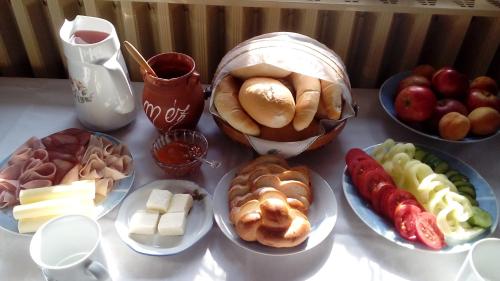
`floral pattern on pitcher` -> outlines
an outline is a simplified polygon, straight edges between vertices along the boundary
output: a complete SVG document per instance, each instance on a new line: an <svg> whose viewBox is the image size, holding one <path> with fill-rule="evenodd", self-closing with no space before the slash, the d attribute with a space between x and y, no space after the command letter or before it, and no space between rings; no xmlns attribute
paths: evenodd
<svg viewBox="0 0 500 281"><path fill-rule="evenodd" d="M76 79L71 79L71 86L74 97L77 102L80 103L92 102L93 97L93 93L89 93L88 89L85 86L82 82Z"/></svg>

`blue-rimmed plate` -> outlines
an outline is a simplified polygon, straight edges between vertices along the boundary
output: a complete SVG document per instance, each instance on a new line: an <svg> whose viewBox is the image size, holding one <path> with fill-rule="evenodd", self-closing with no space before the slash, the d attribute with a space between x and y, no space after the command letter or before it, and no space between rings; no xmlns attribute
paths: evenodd
<svg viewBox="0 0 500 281"><path fill-rule="evenodd" d="M114 187L107 195L105 199L97 204L95 209L96 211L97 219L98 219L104 216L119 204L123 200L130 189L133 183L135 176L135 168L129 176L117 182ZM13 206L8 208L0 209L0 228L4 229L14 234L31 236L34 233L21 234L18 230L18 222L14 218L12 214ZM115 144L122 143L117 139L116 138L106 134L95 132L95 135L107 138ZM10 157L10 156L0 162L0 167L4 166Z"/></svg>
<svg viewBox="0 0 500 281"><path fill-rule="evenodd" d="M193 245L203 237L211 228L213 224L213 216L212 201L207 191L193 182L184 180L158 180L140 187L132 193L126 198L121 206L115 223L115 227L121 239L132 249L140 253L159 256L176 254L185 250ZM174 193L192 193L196 191L204 197L200 200L194 200L193 205L187 216L184 235L178 236L162 236L157 233L150 235L129 234L129 228L128 226L133 215L138 210L144 210L150 194L153 189L166 189Z"/></svg>
<svg viewBox="0 0 500 281"><path fill-rule="evenodd" d="M496 229L498 222L498 204L494 193L491 187L482 176L466 163L450 155L426 146L416 145L433 154L439 158L449 163L450 167L458 171L468 177L470 182L475 186L476 192L476 199L480 207L488 212L492 217L493 225L480 235L464 243L455 245L448 245L438 251L432 250L419 243L414 243L404 239L396 232L393 223L377 214L368 202L362 198L353 184L349 175L346 169L344 169L343 178L343 187L346 198L351 207L361 220L379 235L401 246L412 249L434 252L435 253L455 253L467 251L475 241L479 240L488 236ZM371 153L377 145L364 149L367 153Z"/></svg>
<svg viewBox="0 0 500 281"><path fill-rule="evenodd" d="M500 134L500 130L494 134L487 136L482 137L478 136L472 136L470 135L461 140L457 141L443 139L439 135L427 132L422 131L412 127L398 119L396 116L396 112L394 103L396 96L399 82L411 74L410 70L405 72L402 72L392 76L383 83L380 89L379 94L379 100L383 108L388 115L395 121L404 127L418 134L434 139L448 142L459 143L472 143L486 140Z"/></svg>
<svg viewBox="0 0 500 281"><path fill-rule="evenodd" d="M310 171L312 187L313 189L314 199L308 211L308 219L311 225L311 231L307 239L298 246L289 248L275 248L263 245L257 242L248 242L241 239L235 229L229 218L230 211L228 207L228 191L231 181L235 176L238 169L237 167L226 174L219 182L214 193L214 213L215 219L219 227L226 236L237 245L247 250L264 255L279 256L295 254L303 252L313 248L320 244L332 231L337 219L337 202L333 190L327 182L317 173Z"/></svg>

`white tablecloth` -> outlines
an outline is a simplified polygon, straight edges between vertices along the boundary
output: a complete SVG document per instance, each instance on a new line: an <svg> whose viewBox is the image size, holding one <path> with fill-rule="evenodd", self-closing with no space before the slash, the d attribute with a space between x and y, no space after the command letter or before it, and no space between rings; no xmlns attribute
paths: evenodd
<svg viewBox="0 0 500 281"><path fill-rule="evenodd" d="M498 199L500 195L500 137L474 144L452 144L428 139L409 131L397 124L384 113L377 99L378 90L355 89L353 94L360 106L359 117L350 120L340 136L322 149L306 153L293 159L297 163L305 164L320 174L332 187L337 198L339 214L334 230L326 240L317 247L305 253L283 257L264 256L247 251L234 244L224 236L215 223L211 231L193 247L175 256L156 257L144 255L134 252L121 241L114 227L118 207L99 221L103 231L102 246L105 252L107 265L113 280L346 280L452 280L465 257L465 253L445 255L411 250L399 246L376 234L359 219L348 204L342 191L341 176L344 166L343 157L349 148L369 146L381 142L390 137L400 141L417 142L441 149L462 159L476 169L492 186ZM0 78L0 158L4 158L29 137L34 135L40 137L70 127L81 127L76 118L68 80L8 78ZM251 150L233 142L222 134L206 110L198 126L198 130L205 134L209 142L208 158L222 161L222 167L215 170L204 166L200 172L187 178L213 192L220 178L230 169L254 156ZM133 190L147 183L164 177L161 170L155 166L150 155L151 142L158 134L140 110L135 122L125 128L111 133L129 145L135 160L136 174ZM0 229L0 280L42 280L41 272L30 258L28 250L30 237L14 235ZM142 83L137 83L133 85L139 95L142 90ZM500 237L500 232L497 228L493 236Z"/></svg>

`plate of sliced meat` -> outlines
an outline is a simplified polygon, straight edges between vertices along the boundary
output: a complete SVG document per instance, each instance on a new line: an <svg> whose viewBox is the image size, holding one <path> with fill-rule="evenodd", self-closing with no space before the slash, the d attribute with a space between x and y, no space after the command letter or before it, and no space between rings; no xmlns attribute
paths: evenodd
<svg viewBox="0 0 500 281"><path fill-rule="evenodd" d="M17 234L32 233L45 222L60 215L79 213L99 218L105 215L121 202L132 186L134 178L133 160L127 146L114 137L102 133L92 132L75 128L70 128L42 138L32 137L25 142L10 155L0 163L0 228Z"/></svg>

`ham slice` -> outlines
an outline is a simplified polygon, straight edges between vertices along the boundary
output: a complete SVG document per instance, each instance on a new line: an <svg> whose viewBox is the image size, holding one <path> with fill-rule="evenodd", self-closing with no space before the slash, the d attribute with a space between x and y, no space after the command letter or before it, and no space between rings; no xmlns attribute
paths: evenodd
<svg viewBox="0 0 500 281"><path fill-rule="evenodd" d="M79 172L80 179L92 179L97 180L96 185L100 179L108 179L108 181L102 181L98 184L103 184L112 185L116 181L127 177L133 169L131 156L126 146L120 144L116 145L106 138L92 135L89 141L88 146L81 160L82 167ZM105 189L101 186L101 192Z"/></svg>
<svg viewBox="0 0 500 281"><path fill-rule="evenodd" d="M38 182L36 183L29 183L33 181L45 180L46 186L52 185L52 181L53 181L56 174L56 164L49 162L44 163L35 160L30 162L25 168L25 169L19 178L19 182L21 187L27 188L28 185L30 188L37 187L41 187ZM50 183L48 185L46 183Z"/></svg>
<svg viewBox="0 0 500 281"><path fill-rule="evenodd" d="M103 177L103 170L106 166L105 162L97 156L98 155L93 154L80 170L79 175L80 179L85 180L95 180L99 179Z"/></svg>
<svg viewBox="0 0 500 281"><path fill-rule="evenodd" d="M19 189L19 182L17 179L15 180L0 179L0 191L5 191L13 194L17 194Z"/></svg>
<svg viewBox="0 0 500 281"><path fill-rule="evenodd" d="M29 189L45 187L52 186L53 184L54 183L50 180L46 179L35 179L37 180L32 180L22 184L19 186L23 189Z"/></svg>
<svg viewBox="0 0 500 281"><path fill-rule="evenodd" d="M6 191L0 191L0 208L6 208L4 207L15 205L17 202L18 201L15 195Z"/></svg>
<svg viewBox="0 0 500 281"><path fill-rule="evenodd" d="M107 196L108 193L112 188L114 184L114 182L112 179L108 178L104 178L97 180L95 184L96 186L96 194L102 195L103 197Z"/></svg>
<svg viewBox="0 0 500 281"><path fill-rule="evenodd" d="M76 164L83 155L85 151L85 147L90 139L91 133L84 130L79 129L75 128L71 128L50 135L42 139L43 144L44 144L49 152L50 158L51 160L55 159L59 159L72 162Z"/></svg>

